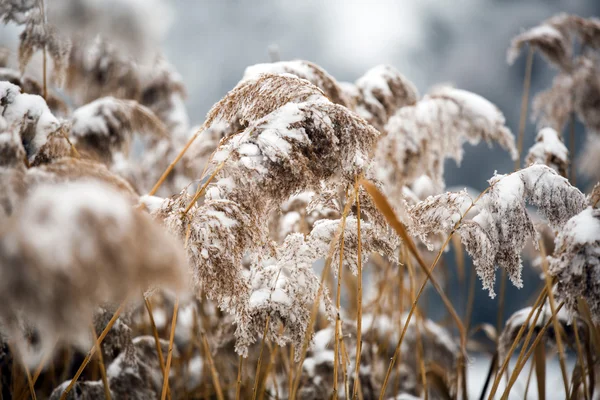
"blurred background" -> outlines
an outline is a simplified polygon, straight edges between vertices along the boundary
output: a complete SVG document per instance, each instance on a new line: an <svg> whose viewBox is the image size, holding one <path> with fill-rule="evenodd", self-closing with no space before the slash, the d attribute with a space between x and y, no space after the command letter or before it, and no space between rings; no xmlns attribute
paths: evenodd
<svg viewBox="0 0 600 400"><path fill-rule="evenodd" d="M517 134L525 63L524 53L513 65L506 64L506 52L512 36L561 11L587 17L600 14L600 2L596 0L344 0L307 0L299 1L277 0L248 1L236 0L172 0L163 2L171 8L158 14L162 20L150 20L146 23L168 27L162 46L164 53L181 74L188 91L187 108L191 124L201 124L209 108L238 83L248 65L277 60L305 59L316 63L324 68L339 81L354 81L368 69L382 63L391 64L417 85L422 95L435 84L446 83L480 94L497 105L506 116L508 126ZM467 145L463 163L459 167L452 161L447 162L445 178L448 188L469 186L479 191L485 188L494 171L505 173L513 170L513 164L506 152L483 145L474 148ZM533 295L541 284L534 269L525 267L523 279L526 287L519 290L508 284L505 317ZM490 299L478 283L474 321L495 323L498 299ZM533 62L532 94L550 85L553 73L537 54ZM11 25L0 28L0 44L15 48L20 30ZM459 306L468 295L459 291L453 283L457 275L450 270L448 290ZM432 293L428 301L428 314L434 318L445 311L436 295ZM535 138L535 126L528 120L524 145L525 150L530 147ZM576 152L582 149L583 135L577 135ZM454 255L451 250L445 258L449 265L454 265ZM60 4L60 0L47 0L49 8ZM580 188L586 187L588 183L578 178ZM161 2L148 0L148 8ZM35 72L42 70L35 65L28 69ZM466 257L467 266L472 267L470 258Z"/></svg>

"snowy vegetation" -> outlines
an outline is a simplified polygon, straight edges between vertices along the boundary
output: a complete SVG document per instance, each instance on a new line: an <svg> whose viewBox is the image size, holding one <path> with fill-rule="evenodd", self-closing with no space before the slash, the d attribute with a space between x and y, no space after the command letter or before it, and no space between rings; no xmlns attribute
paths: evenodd
<svg viewBox="0 0 600 400"><path fill-rule="evenodd" d="M501 110L480 95L445 85L421 95L407 77L388 64L375 66L354 82L340 82L315 63L299 60L257 64L240 72L240 82L212 107L201 126L192 128L184 105L185 84L155 45L164 30L160 15L166 12L161 1L69 0L48 11L43 0L0 0L0 19L23 27L17 56L0 51L0 398L107 399L253 398L361 399L468 398L468 365L472 352L489 351L491 359L481 398L507 398L519 376L535 371L539 396L544 398L547 360L558 358L563 387L572 399L599 399L600 356L600 184L582 190L575 185L576 171L593 183L600 182L600 21L560 14L515 37L507 53L511 63L528 49L520 130L512 133ZM515 170L494 174L484 192L446 190L443 160L462 161L465 147L484 142L515 159ZM471 262L483 288L503 306L505 289L496 290L497 275L518 287L539 286L539 296L499 325L472 326L474 279L466 283L464 270ZM539 127L535 143L529 150L522 148L534 51L557 69L552 87L532 98L532 114ZM436 291L449 316L446 321L430 319L419 301L427 287ZM460 272L460 290L469 294L465 310L448 300L447 273ZM587 146L578 158L567 143L576 118L586 127ZM540 271L540 282L523 281L523 255ZM38 55L44 60L39 75L32 74L28 63ZM452 247L456 256L456 269L445 253ZM576 360L574 368L566 365L568 355Z"/></svg>

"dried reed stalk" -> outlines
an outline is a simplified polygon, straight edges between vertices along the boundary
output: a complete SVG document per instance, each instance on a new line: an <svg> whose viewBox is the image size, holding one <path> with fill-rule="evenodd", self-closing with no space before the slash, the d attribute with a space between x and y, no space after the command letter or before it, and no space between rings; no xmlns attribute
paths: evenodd
<svg viewBox="0 0 600 400"><path fill-rule="evenodd" d="M179 297L176 297L173 309L173 314L172 318L170 335L168 351L167 357L166 364L163 376L163 384L161 396L161 400L165 400L167 396L167 392L169 391L169 373L171 365L173 350L175 332L179 305Z"/></svg>
<svg viewBox="0 0 600 400"><path fill-rule="evenodd" d="M569 393L569 381L567 375L567 371L565 359L565 351L562 339L562 329L556 316L556 304L552 287L552 279L548 271L548 263L547 256L543 240L539 240L539 246L542 258L542 262L541 262L545 278L545 283L547 288L550 307L553 315L555 315L553 319L556 340L559 356L560 367L564 385L565 393ZM577 326L577 321L573 324Z"/></svg>
<svg viewBox="0 0 600 400"><path fill-rule="evenodd" d="M205 333L201 331L201 337L205 355L208 361L212 379L216 394L218 400L224 400L223 394L219 379L219 376L216 370L212 356Z"/></svg>
<svg viewBox="0 0 600 400"><path fill-rule="evenodd" d="M257 363L255 378L253 390L252 400L256 400L258 392L259 386L259 381L262 359L264 353L264 349L266 341L266 337L270 321L270 315L268 315L266 321L265 328L263 334L259 355Z"/></svg>
<svg viewBox="0 0 600 400"><path fill-rule="evenodd" d="M104 389L105 399L107 400L111 400L111 395L109 383L107 378L105 366L104 361L103 352L99 350L98 354L99 366L101 374L101 377ZM97 334L95 328L93 324L91 324L91 330L95 343L98 339Z"/></svg>
<svg viewBox="0 0 600 400"><path fill-rule="evenodd" d="M356 204L357 228L358 243L357 250L357 264L358 274L357 279L358 283L357 290L357 334L355 374L355 378L353 392L353 398L357 398L360 381L359 375L362 347L362 296L363 298L362 289L362 253L361 234L360 223L361 219L358 179L356 182L355 198Z"/></svg>
<svg viewBox="0 0 600 400"><path fill-rule="evenodd" d="M155 339L155 343L160 365L164 380L165 372L165 366L164 357L162 351L162 347L160 343L160 339L157 328L155 322L152 310L152 306L150 301L142 292L142 296L144 299L145 305L149 318L154 339ZM169 387L167 394L167 399L170 400L171 398L170 389Z"/></svg>
<svg viewBox="0 0 600 400"><path fill-rule="evenodd" d="M548 328L557 314L554 313L552 313L552 317L544 326L540 331L529 349L521 361L517 363L508 383L500 400L507 400L509 393L526 363L529 358L537 345L539 344ZM562 301L556 309L556 313L560 311L564 305Z"/></svg>
<svg viewBox="0 0 600 400"><path fill-rule="evenodd" d="M115 312L110 320L107 324L103 331L98 338L84 359L79 368L67 387L61 395L60 400L65 400L68 393L71 391L87 365L96 351L101 351L100 347L102 342L110 330L117 320L124 308L126 301L124 301L118 308Z"/></svg>
<svg viewBox="0 0 600 400"><path fill-rule="evenodd" d="M507 367L512 355L514 352L526 328L529 326L531 318L536 310L537 308L537 313L533 323L535 325L542 309L543 304L547 295L547 288L545 285L533 306L531 311L527 317L525 322L518 331L517 335L503 361L502 365L497 371L496 376L488 397L489 400L493 400L499 386L503 374Z"/></svg>

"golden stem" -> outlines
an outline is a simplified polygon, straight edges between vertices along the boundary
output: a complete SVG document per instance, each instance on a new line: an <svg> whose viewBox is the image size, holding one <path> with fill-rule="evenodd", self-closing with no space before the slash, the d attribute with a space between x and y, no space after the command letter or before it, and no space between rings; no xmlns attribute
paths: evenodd
<svg viewBox="0 0 600 400"><path fill-rule="evenodd" d="M87 354L79 368L67 387L61 395L60 400L65 400L68 393L71 391L87 365L96 351L101 351L100 346L102 342L116 321L123 310L125 305L125 300L117 309L108 323L101 334L96 341L94 345Z"/></svg>
<svg viewBox="0 0 600 400"><path fill-rule="evenodd" d="M167 358L163 378L163 384L161 396L161 400L165 400L169 389L169 375L171 364L173 351L174 339L175 334L178 311L179 303L179 297L176 297L173 310L169 343Z"/></svg>

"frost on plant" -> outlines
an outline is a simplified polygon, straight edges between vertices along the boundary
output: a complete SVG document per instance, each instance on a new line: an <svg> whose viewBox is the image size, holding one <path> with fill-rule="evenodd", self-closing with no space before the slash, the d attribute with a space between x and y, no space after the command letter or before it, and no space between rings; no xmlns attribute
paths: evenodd
<svg viewBox="0 0 600 400"><path fill-rule="evenodd" d="M571 186L567 180L548 167L541 165L534 165L509 175L496 176L490 180L490 190L483 195L478 203L479 213L471 220L465 221L459 228L463 243L471 256L484 287L489 290L492 298L495 294L493 290L496 265L505 268L511 281L518 287L522 287L521 274L522 267L520 254L528 239L536 240L536 231L525 207L526 202L537 207L540 214L546 218L553 229L560 229L570 217L581 211L585 205L585 197L578 189Z"/></svg>
<svg viewBox="0 0 600 400"><path fill-rule="evenodd" d="M393 67L388 65L379 65L369 70L355 82L355 90L358 95L355 98L356 104L355 108L358 114L383 133L384 127L391 117L401 108L416 103L419 97L419 93L413 83Z"/></svg>
<svg viewBox="0 0 600 400"><path fill-rule="evenodd" d="M342 90L335 79L319 66L308 61L302 60L295 60L293 61L286 61L273 63L257 64L246 68L242 80L252 79L257 77L261 74L267 73L274 74L290 74L306 80L321 89L327 98L334 103L347 106L347 103Z"/></svg>
<svg viewBox="0 0 600 400"><path fill-rule="evenodd" d="M549 273L557 278L557 283L555 292L558 299L565 302L567 308L571 314L577 314L579 298L585 299L590 309L593 319L597 324L600 320L600 210L588 207L570 219L559 232L556 238L554 255L550 259Z"/></svg>
<svg viewBox="0 0 600 400"><path fill-rule="evenodd" d="M427 174L438 188L443 189L443 160L448 157L460 162L463 155L462 145L466 142L476 144L483 140L489 143L496 141L514 157L516 157L516 149L514 145L514 137L505 125L505 118L496 106L476 94L457 89L444 87L436 90L421 99L414 105L400 108L390 119L385 127L385 134L378 143L375 152L376 165L378 166L377 175L383 182L388 194L397 196L403 185L409 184L423 174Z"/></svg>
<svg viewBox="0 0 600 400"><path fill-rule="evenodd" d="M82 344L82 337L87 340L88 324L81 322L90 319L96 306L104 302L120 302L130 295L136 295L155 285L178 287L183 285L185 258L176 241L163 231L148 217L134 210L126 199L110 188L95 183L73 183L62 185L43 185L31 192L13 218L6 223L11 227L0 235L0 267L3 277L0 290L3 305L1 319L15 330L17 321L24 321L40 331L42 353L50 351L55 338ZM21 343L22 339L18 336L12 339ZM52 290L39 290L44 287L52 288Z"/></svg>
<svg viewBox="0 0 600 400"><path fill-rule="evenodd" d="M544 128L537 133L536 142L529 150L525 160L526 167L528 165L537 163L546 165L555 170L561 176L566 177L569 164L568 150L561 140L557 132L551 128Z"/></svg>

